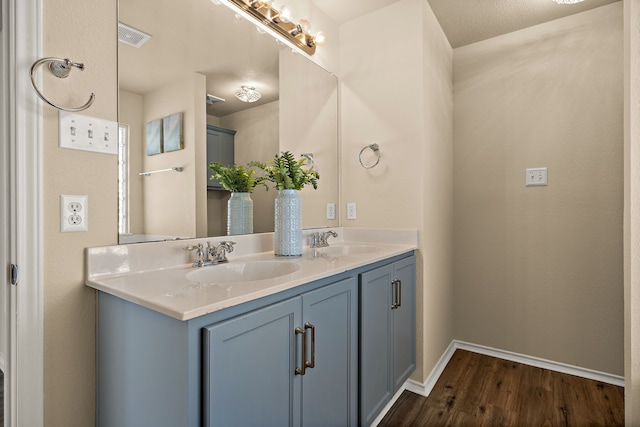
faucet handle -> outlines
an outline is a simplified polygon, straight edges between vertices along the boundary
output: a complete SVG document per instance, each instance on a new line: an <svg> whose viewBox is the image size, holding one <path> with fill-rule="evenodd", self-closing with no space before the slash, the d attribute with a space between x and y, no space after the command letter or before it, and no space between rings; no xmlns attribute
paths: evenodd
<svg viewBox="0 0 640 427"><path fill-rule="evenodd" d="M212 245L208 241L207 252L211 258L209 259L214 263L227 262L226 254L234 251L234 246L236 242L230 241L222 241Z"/></svg>
<svg viewBox="0 0 640 427"><path fill-rule="evenodd" d="M315 232L308 234L309 239L311 248L317 248L320 241L320 233L318 232Z"/></svg>
<svg viewBox="0 0 640 427"><path fill-rule="evenodd" d="M228 252L233 252L234 249L234 245L237 243L233 241L223 241L219 244Z"/></svg>
<svg viewBox="0 0 640 427"><path fill-rule="evenodd" d="M190 251L196 251L195 256L195 258L193 264L194 267L199 267L203 265L204 259L204 248L201 242L196 245L193 245L185 246L184 249Z"/></svg>
<svg viewBox="0 0 640 427"><path fill-rule="evenodd" d="M324 232L320 237L320 241L321 245L326 246L328 246L327 239L331 236L335 238L339 236L338 235L335 231L331 230Z"/></svg>

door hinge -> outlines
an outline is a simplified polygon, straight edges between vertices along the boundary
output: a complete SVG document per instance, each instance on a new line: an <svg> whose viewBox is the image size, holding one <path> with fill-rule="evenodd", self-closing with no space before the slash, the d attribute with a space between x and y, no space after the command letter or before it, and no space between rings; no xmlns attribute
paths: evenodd
<svg viewBox="0 0 640 427"><path fill-rule="evenodd" d="M10 283L13 285L17 285L18 281L18 269L17 265L13 264L11 264L10 269Z"/></svg>

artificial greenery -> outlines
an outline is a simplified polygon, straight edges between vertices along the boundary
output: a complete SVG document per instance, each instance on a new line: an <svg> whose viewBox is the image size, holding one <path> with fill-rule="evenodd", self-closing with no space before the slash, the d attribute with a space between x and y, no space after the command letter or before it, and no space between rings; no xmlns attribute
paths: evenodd
<svg viewBox="0 0 640 427"><path fill-rule="evenodd" d="M288 150L280 154L276 154L273 160L268 161L264 163L255 161L248 164L259 168L265 172L264 180L273 182L276 186L276 190L286 190L290 189L301 190L305 185L310 184L316 189L319 175L315 170L303 168L307 160L305 157L295 161L294 156Z"/></svg>
<svg viewBox="0 0 640 427"><path fill-rule="evenodd" d="M234 165L228 166L218 162L213 162L209 164L209 168L216 174L211 177L211 179L217 179L225 190L232 192L244 192L251 193L257 185L263 185L268 189L264 178L260 177L255 177L256 170L247 168L241 165Z"/></svg>

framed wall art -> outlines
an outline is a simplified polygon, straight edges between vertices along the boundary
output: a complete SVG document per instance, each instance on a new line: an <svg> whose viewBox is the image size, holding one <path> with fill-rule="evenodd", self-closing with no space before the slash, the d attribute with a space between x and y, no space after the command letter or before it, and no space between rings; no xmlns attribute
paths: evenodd
<svg viewBox="0 0 640 427"><path fill-rule="evenodd" d="M163 152L168 152L180 150L184 148L183 143L182 120L183 113L176 113L163 118Z"/></svg>
<svg viewBox="0 0 640 427"><path fill-rule="evenodd" d="M148 156L159 154L162 152L162 134L163 128L162 123L162 119L159 119L148 122L146 125L146 151Z"/></svg>

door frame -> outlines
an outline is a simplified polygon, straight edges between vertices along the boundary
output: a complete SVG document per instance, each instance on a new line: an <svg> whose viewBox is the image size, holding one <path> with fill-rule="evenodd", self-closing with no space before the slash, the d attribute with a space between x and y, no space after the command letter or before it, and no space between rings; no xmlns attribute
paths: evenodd
<svg viewBox="0 0 640 427"><path fill-rule="evenodd" d="M30 66L41 55L42 25L42 0L6 0L5 5L6 16L2 36L7 48L8 64L3 74L8 90L3 92L2 113L7 120L7 129L2 132L8 136L9 167L8 178L8 209L4 214L3 220L9 223L8 262L18 266L19 275L17 284L10 285L8 347L5 377L8 403L5 407L5 425L12 427L25 426L43 427L44 417L43 296L43 245L42 194L42 108L30 83Z"/></svg>

